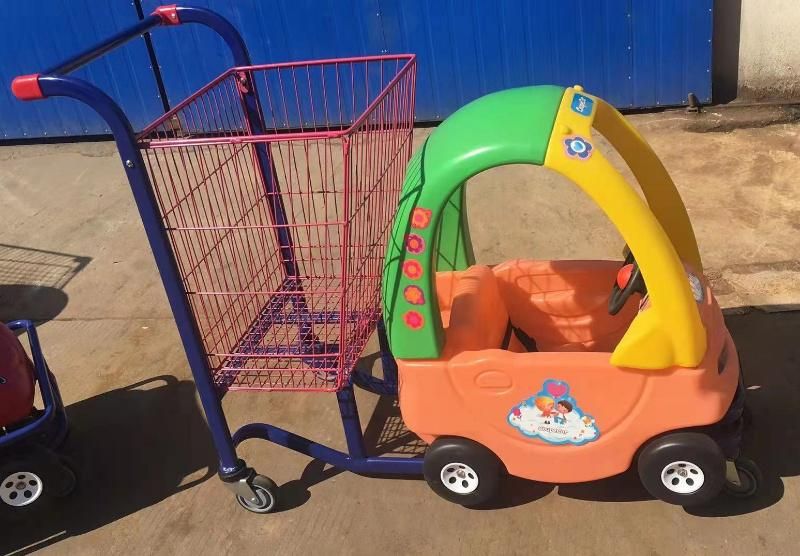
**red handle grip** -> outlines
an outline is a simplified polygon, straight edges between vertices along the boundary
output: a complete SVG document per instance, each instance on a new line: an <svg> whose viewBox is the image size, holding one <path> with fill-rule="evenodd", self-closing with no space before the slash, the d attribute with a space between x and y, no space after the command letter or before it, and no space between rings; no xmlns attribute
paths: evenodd
<svg viewBox="0 0 800 556"><path fill-rule="evenodd" d="M11 87L12 92L17 99L25 101L28 100L36 100L44 98L44 96L39 85L39 73L19 76L13 79Z"/></svg>

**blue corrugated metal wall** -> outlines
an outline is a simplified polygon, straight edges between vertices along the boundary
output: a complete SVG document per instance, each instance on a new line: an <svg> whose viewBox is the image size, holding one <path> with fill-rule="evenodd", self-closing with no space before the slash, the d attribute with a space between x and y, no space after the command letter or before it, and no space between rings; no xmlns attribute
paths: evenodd
<svg viewBox="0 0 800 556"><path fill-rule="evenodd" d="M597 0L593 2L555 2L544 0L445 0L433 2L422 0L244 0L193 0L190 4L212 8L231 20L242 31L255 63L380 53L414 52L418 54L417 111L418 120L440 120L470 100L494 90L537 83L580 84L619 107L644 107L682 104L690 91L707 103L711 96L711 60L712 0ZM36 71L136 20L134 4L124 1L110 2L98 13L96 0L72 0L68 11L59 0L0 3L0 19L15 22L0 37L0 74L5 82L0 93L0 137L16 138L106 133L105 125L87 109L67 100L22 105L9 94L7 84L15 74ZM205 29L191 26L154 31L153 40L170 103L176 102L224 70L231 60L222 41ZM138 40L82 71L85 76L101 86L121 103L137 128L158 115L161 104L143 41ZM164 2L143 0L145 14Z"/></svg>
<svg viewBox="0 0 800 556"><path fill-rule="evenodd" d="M14 2L0 2L0 20L3 24L0 43L0 139L11 139L68 136L110 133L104 121L91 110L80 103L69 99L53 99L41 102L22 103L14 98L10 91L10 81L16 75L36 72L50 66L137 21L136 11L129 1L100 2L89 0L26 0ZM143 42L140 38L74 74L100 86L124 107L135 128L139 128L152 119L161 106L155 81Z"/></svg>

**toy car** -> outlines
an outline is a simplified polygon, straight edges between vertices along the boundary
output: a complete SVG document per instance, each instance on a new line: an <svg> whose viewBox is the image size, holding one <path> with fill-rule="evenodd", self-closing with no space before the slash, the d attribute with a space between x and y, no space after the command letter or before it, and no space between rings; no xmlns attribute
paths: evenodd
<svg viewBox="0 0 800 556"><path fill-rule="evenodd" d="M56 451L63 441L68 431L66 415L55 378L49 370L42 354L35 328L30 321L14 321L7 326L0 323L0 518L21 516L48 500L68 495L76 486L76 475L67 460ZM13 331L26 331L29 339L33 361L31 361ZM44 410L37 410L34 406L35 387L38 382Z"/></svg>
<svg viewBox="0 0 800 556"><path fill-rule="evenodd" d="M737 351L703 271L694 232L677 189L653 150L612 106L577 87L536 86L493 93L462 108L438 127L410 162L388 248L383 281L384 316L392 351L398 362L400 407L406 426L429 444L424 461L424 475L434 491L449 500L466 505L482 504L495 494L501 472L538 481L565 483L595 480L625 472L635 461L643 485L655 498L681 505L702 504L726 489L733 495L753 495L761 475L753 463L739 457L743 395ZM464 208L464 185L470 177L496 166L522 163L542 165L571 179L596 202L618 229L630 249L624 262L510 260L493 267L474 264ZM595 127L627 162L645 194L643 199L602 154L591 134Z"/></svg>

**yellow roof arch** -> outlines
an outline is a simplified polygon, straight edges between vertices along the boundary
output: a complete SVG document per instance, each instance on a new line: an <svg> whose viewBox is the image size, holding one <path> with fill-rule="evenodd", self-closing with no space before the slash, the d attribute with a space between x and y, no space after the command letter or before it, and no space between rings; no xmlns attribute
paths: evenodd
<svg viewBox="0 0 800 556"><path fill-rule="evenodd" d="M661 162L647 143L619 112L604 101L577 89L567 89L556 117L544 164L575 182L596 202L618 229L635 256L648 287L651 308L639 313L612 354L611 363L617 366L645 369L659 369L673 366L696 367L705 355L707 338L686 274L684 262L697 272L702 272L702 264L693 230L684 205L676 188ZM596 128L615 147L631 169L641 186L647 203L593 144L592 127ZM583 112L573 109L576 98L589 98L591 108ZM584 158L580 152L582 145L587 145L591 152Z"/></svg>

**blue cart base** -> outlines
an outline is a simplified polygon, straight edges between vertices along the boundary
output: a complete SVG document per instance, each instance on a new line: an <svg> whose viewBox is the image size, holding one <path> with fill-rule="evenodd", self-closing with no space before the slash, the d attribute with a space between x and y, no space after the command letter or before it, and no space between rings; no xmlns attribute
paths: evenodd
<svg viewBox="0 0 800 556"><path fill-rule="evenodd" d="M347 454L275 426L264 423L250 423L237 430L232 437L234 447L249 439L266 440L308 456L340 469L360 474L375 475L423 475L423 459L418 457L371 456L367 453L354 391L354 384L377 395L397 395L397 365L388 350L388 344L383 323L379 322L377 328L384 374L383 380L357 371L353 373L351 383L336 393L348 450ZM271 481L258 475L243 460L238 460L238 465L230 469L221 468L219 473L222 480L232 489L241 505L251 511L266 513L276 508L278 497L278 487Z"/></svg>

